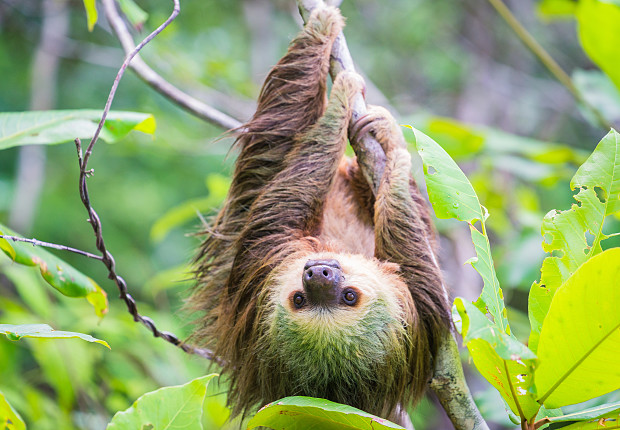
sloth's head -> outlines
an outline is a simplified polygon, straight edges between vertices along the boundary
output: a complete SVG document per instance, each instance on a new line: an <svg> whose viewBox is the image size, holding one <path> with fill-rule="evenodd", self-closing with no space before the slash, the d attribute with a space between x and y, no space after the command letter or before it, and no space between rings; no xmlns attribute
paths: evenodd
<svg viewBox="0 0 620 430"><path fill-rule="evenodd" d="M416 310L407 287L398 274L398 265L391 263L384 263L358 255L329 253L315 253L285 261L274 273L270 283L267 311L263 320L266 371L282 373L281 387L286 387L287 395L304 395L326 398L342 403L363 405L373 412L386 414L395 404L377 405L376 398L393 398L385 394L407 379L412 344L410 339L411 325L416 323Z"/></svg>

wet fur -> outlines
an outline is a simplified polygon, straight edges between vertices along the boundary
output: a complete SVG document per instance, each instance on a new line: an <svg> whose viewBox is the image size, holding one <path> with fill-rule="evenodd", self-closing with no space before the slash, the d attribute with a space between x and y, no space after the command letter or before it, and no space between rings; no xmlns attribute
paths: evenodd
<svg viewBox="0 0 620 430"><path fill-rule="evenodd" d="M188 303L203 314L193 338L212 348L227 363L223 369L230 379L229 401L236 415L286 396L301 395L329 398L388 418L398 405L417 401L427 387L439 338L448 325L448 305L441 286L441 276L431 258L432 230L424 203L411 178L409 154L403 149L402 134L389 114L375 109L372 131L383 146L388 162L376 200L355 161L344 157L353 96L363 89L361 80L353 73L340 73L326 102L326 84L332 43L344 24L337 10L329 7L313 14L304 30L292 42L288 51L266 78L256 112L237 141L240 151L226 204L208 228L198 258L198 283ZM293 308L291 295L301 288L301 276L306 260L332 257L341 263L346 280L360 292L360 302L353 307L320 312Z"/></svg>

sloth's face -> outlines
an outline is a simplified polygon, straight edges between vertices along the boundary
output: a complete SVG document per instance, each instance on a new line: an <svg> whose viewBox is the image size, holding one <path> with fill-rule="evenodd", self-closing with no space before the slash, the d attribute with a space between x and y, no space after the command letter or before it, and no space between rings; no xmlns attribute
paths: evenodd
<svg viewBox="0 0 620 430"><path fill-rule="evenodd" d="M410 293L398 274L398 266L357 255L330 253L315 253L290 260L274 271L270 291L269 304L263 318L265 326L265 358L285 367L288 374L295 378L292 391L288 395L301 394L342 400L344 395L334 395L330 390L336 386L347 392L356 384L372 380L380 369L397 366L400 370L406 365L407 335L406 329L413 306Z"/></svg>
<svg viewBox="0 0 620 430"><path fill-rule="evenodd" d="M343 325L348 321L353 322L364 315L377 302L385 303L387 311L396 319L404 318L403 308L409 301L407 288L398 275L398 266L392 263L384 263L355 254L317 253L298 257L283 263L274 280L271 300L273 305L279 305L289 312L292 319L303 325L312 325L320 319L321 323L336 319Z"/></svg>
<svg viewBox="0 0 620 430"><path fill-rule="evenodd" d="M367 326L369 330L401 331L397 328L405 325L412 306L411 297L405 284L398 275L398 266L392 263L384 263L357 254L325 253L305 255L284 262L280 268L274 272L269 300L272 311L268 313L269 324L272 329L283 328L283 323L287 330L305 335L312 333L318 336L332 338L351 335L361 336L360 329Z"/></svg>

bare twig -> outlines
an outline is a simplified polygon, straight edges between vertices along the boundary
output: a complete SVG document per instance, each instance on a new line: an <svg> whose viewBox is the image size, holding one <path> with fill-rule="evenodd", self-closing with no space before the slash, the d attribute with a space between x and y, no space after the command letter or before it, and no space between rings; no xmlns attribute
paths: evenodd
<svg viewBox="0 0 620 430"><path fill-rule="evenodd" d="M573 83L572 79L516 18L505 4L500 0L488 0L498 13L515 33L521 41L543 64L556 79L566 87L568 91L572 94L576 101L580 103L588 109L593 115L598 125L609 130L611 126L596 107L590 104L580 93Z"/></svg>
<svg viewBox="0 0 620 430"><path fill-rule="evenodd" d="M87 179L93 172L87 168L88 162L105 121L107 115L109 111L121 78L128 65L141 49L171 23L181 10L179 0L174 0L174 6L173 11L168 19L147 37L130 52L120 68L114 81L97 129L84 154L83 153L80 139L75 139L80 170L79 183L80 197L89 215L89 220L96 237L96 246L102 255L101 260L108 270L108 277L115 282L119 290L121 299L125 301L129 312L133 316L134 321L142 323L152 332L155 337L159 337L180 348L186 352L196 354L220 364L222 363L210 350L198 348L184 343L171 333L159 330L151 319L139 314L136 303L132 296L128 293L126 281L116 273L114 257L107 249L102 234L102 226L98 215L91 204L87 186Z"/></svg>
<svg viewBox="0 0 620 430"><path fill-rule="evenodd" d="M138 56L135 57L129 66L136 74L137 76L154 89L190 113L212 124L227 130L231 130L236 129L242 125L240 121L229 116L198 100L177 88L167 81L150 67ZM113 29L121 44L125 52L129 57L134 49L135 44L131 35L125 23L117 12L115 0L102 0L105 14L108 21Z"/></svg>
<svg viewBox="0 0 620 430"><path fill-rule="evenodd" d="M84 256L93 259L100 260L104 259L102 257L88 252L62 245L46 242L40 241L33 238L31 239L13 236L7 235L0 235L1 239L11 240L15 242L23 242L32 244L34 246L38 246L56 249L70 252Z"/></svg>

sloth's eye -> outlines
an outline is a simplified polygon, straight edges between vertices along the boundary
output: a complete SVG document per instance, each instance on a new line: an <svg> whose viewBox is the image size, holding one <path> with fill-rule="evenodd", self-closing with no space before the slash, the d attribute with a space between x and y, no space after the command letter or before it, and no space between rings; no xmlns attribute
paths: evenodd
<svg viewBox="0 0 620 430"><path fill-rule="evenodd" d="M293 297L293 302L296 308L298 309L302 307L304 305L305 301L304 296L300 293L295 293L295 295Z"/></svg>
<svg viewBox="0 0 620 430"><path fill-rule="evenodd" d="M346 304L350 306L354 305L357 301L358 298L356 293L354 291L350 290L345 290L343 293L343 299Z"/></svg>

